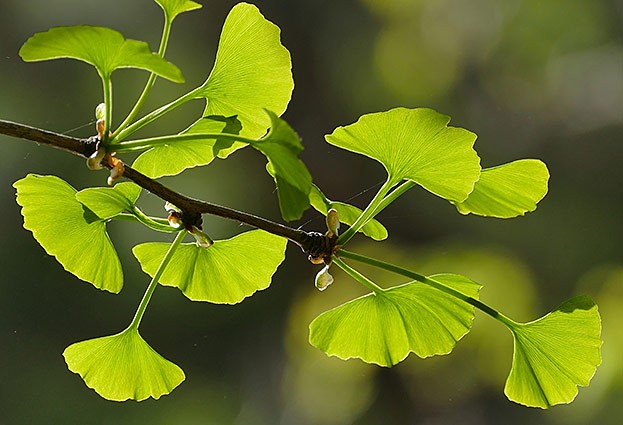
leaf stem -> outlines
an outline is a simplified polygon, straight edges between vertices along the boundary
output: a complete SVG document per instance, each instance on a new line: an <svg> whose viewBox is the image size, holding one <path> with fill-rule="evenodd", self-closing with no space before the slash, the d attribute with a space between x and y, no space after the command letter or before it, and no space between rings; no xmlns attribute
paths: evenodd
<svg viewBox="0 0 623 425"><path fill-rule="evenodd" d="M176 142L201 140L208 139L220 139L234 141L238 141L251 144L257 142L257 140L243 137L235 134L223 133L193 133L189 134L183 134L155 137L121 142L115 145L115 151L118 153L124 153L128 152L141 151L155 146L169 144Z"/></svg>
<svg viewBox="0 0 623 425"><path fill-rule="evenodd" d="M114 138L132 122L142 107L149 96L154 85L157 75L152 72L149 77L144 88L135 105L126 118L116 130L113 134ZM165 15L165 20L159 48L157 55L163 58L165 54L170 34L171 26L171 22Z"/></svg>
<svg viewBox="0 0 623 425"><path fill-rule="evenodd" d="M416 273L402 267L373 258L340 249L336 254L344 258L348 258L374 266L415 280L428 285L445 293L455 297L477 308L505 325L512 330L517 326L517 323L491 307L476 299L466 295L435 280L425 276Z"/></svg>
<svg viewBox="0 0 623 425"><path fill-rule="evenodd" d="M393 180L388 179L379 190L375 196L370 202L363 212L351 226L338 238L337 245L344 245L370 220L375 216L376 210L391 189L395 184Z"/></svg>
<svg viewBox="0 0 623 425"><path fill-rule="evenodd" d="M112 123L112 111L113 107L112 102L113 102L112 95L112 83L110 75L106 76L100 74L100 78L102 79L103 87L103 92L105 108L105 129L103 142L104 146L108 144L110 140L109 135Z"/></svg>
<svg viewBox="0 0 623 425"><path fill-rule="evenodd" d="M183 230L178 233L178 234L170 246L160 264L148 286L138 307L134 317L128 328L132 328L138 330L140 323L151 298L158 284L159 280L173 256L176 250L183 240L187 232Z"/></svg>
<svg viewBox="0 0 623 425"><path fill-rule="evenodd" d="M334 258L333 262L350 276L378 295L383 293L385 290L354 269L338 258Z"/></svg>
<svg viewBox="0 0 623 425"><path fill-rule="evenodd" d="M121 141L148 124L159 118L169 112L187 102L196 98L198 93L202 90L202 87L198 87L175 100L153 111L119 132L114 138L112 144L116 145Z"/></svg>
<svg viewBox="0 0 623 425"><path fill-rule="evenodd" d="M136 210L131 213L121 213L114 216L113 219L123 221L130 221L142 223L153 230L163 232L172 233L180 230L172 227L168 224L168 221L154 217L147 216L139 209L135 206Z"/></svg>

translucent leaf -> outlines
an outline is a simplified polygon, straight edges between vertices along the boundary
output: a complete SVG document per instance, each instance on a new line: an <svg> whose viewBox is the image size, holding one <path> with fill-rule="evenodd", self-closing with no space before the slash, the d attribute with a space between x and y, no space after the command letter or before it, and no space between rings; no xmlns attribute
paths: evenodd
<svg viewBox="0 0 623 425"><path fill-rule="evenodd" d="M135 160L133 167L152 178L179 174L185 169L209 164L217 157L225 158L234 151L245 145L240 143L216 139L207 139L199 140L185 140L173 141L169 144L156 146L143 153ZM240 134L241 125L236 117L209 116L200 119L181 134L218 133Z"/></svg>
<svg viewBox="0 0 623 425"><path fill-rule="evenodd" d="M239 235L227 240L217 240L208 248L202 248L193 243L180 245L160 280L162 285L178 287L190 300L226 304L235 304L259 290L265 289L270 285L273 274L284 259L287 240L260 230L253 230ZM152 277L170 245L163 243L146 243L134 247L133 252L140 263L143 270Z"/></svg>
<svg viewBox="0 0 623 425"><path fill-rule="evenodd" d="M456 203L457 209L463 214L473 213L477 215L504 218L512 218L535 210L539 201L544 197L548 189L549 173L545 164L538 160L526 159L482 170L480 178L476 183L473 191L465 201Z"/></svg>
<svg viewBox="0 0 623 425"><path fill-rule="evenodd" d="M150 397L157 399L164 395L168 394L182 382L185 378L184 372L178 366L164 358L145 342L136 328L129 328L119 334L78 342L66 348L63 355L70 371L80 375L88 387L93 389L101 396L106 399L116 401L132 400L141 401Z"/></svg>
<svg viewBox="0 0 623 425"><path fill-rule="evenodd" d="M73 26L71 27L58 27L33 35L22 47L19 53L23 60L28 62L64 58L71 58L83 61L92 65L96 68L102 77L109 78L113 71L120 68L136 68L143 69L175 82L184 82L180 69L152 52L147 43L124 38L122 34L110 28L90 26Z"/></svg>
<svg viewBox="0 0 623 425"><path fill-rule="evenodd" d="M353 206L342 202L329 200L320 190L318 187L312 184L312 186L309 197L311 205L318 211L326 216L327 212L332 208L337 210L340 222L348 225L352 225L362 212L359 208ZM375 219L371 219L360 231L367 236L375 240L380 241L386 239L388 235L386 228L379 222Z"/></svg>
<svg viewBox="0 0 623 425"><path fill-rule="evenodd" d="M440 197L453 201L464 201L472 190L480 175L480 161L473 147L477 135L461 128L447 127L450 118L430 109L421 108L415 109L396 108L385 112L364 115L355 123L345 127L338 127L332 134L325 137L329 143L347 150L362 154L379 161L386 168L391 183L397 183L403 180L411 180Z"/></svg>
<svg viewBox="0 0 623 425"><path fill-rule="evenodd" d="M294 85L292 77L290 53L280 42L280 30L277 26L265 19L256 6L245 3L239 3L232 8L223 26L214 67L199 96L207 98L207 105L203 116L216 115L230 116L237 115L243 125L242 136L256 138L263 136L272 122L263 110L268 109L280 115L286 110Z"/></svg>
<svg viewBox="0 0 623 425"><path fill-rule="evenodd" d="M174 20L176 16L182 13L198 9L202 7L202 5L193 1L187 0L153 0L161 7L165 13L166 18L170 23Z"/></svg>
<svg viewBox="0 0 623 425"><path fill-rule="evenodd" d="M572 402L578 392L578 386L587 386L601 361L601 321L597 306L588 296L578 296L563 303L558 309L535 321L524 324L518 324L512 328L515 344L512 368L505 387L505 393L509 399L518 403L533 407L547 408L553 405Z"/></svg>
<svg viewBox="0 0 623 425"><path fill-rule="evenodd" d="M366 362L390 367L404 360L411 351L422 358L451 352L455 345L470 329L474 315L474 307L452 296L419 282L413 282L389 289L381 293L369 294L335 308L320 315L310 325L310 343L326 353L343 359L358 358ZM447 274L430 276L430 278L472 297L477 298L480 285L462 276Z"/></svg>
<svg viewBox="0 0 623 425"><path fill-rule="evenodd" d="M141 193L141 187L131 182L123 182L118 184L111 188L105 187L89 188L79 191L76 195L76 199L90 210L102 220L107 220L123 212L131 211Z"/></svg>
<svg viewBox="0 0 623 425"><path fill-rule="evenodd" d="M24 227L32 232L35 238L48 254L54 256L65 269L81 279L91 283L97 288L116 293L120 291L123 285L123 276L120 261L106 231L105 223L97 218L93 213L76 200L76 190L66 182L55 176L30 175L14 183L17 193L17 203L22 206L22 214L24 218Z"/></svg>
<svg viewBox="0 0 623 425"><path fill-rule="evenodd" d="M253 143L252 146L264 154L269 160L268 170L276 182L277 190L282 217L288 221L299 219L310 206L309 194L312 186L312 179L306 167L298 157L303 150L300 139L294 130L283 120L270 111L266 111L270 117L272 123L270 131L264 138Z"/></svg>

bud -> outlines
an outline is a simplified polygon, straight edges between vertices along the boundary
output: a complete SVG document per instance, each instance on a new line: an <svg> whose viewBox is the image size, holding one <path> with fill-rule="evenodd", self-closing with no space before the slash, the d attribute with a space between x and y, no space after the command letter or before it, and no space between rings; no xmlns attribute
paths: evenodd
<svg viewBox="0 0 623 425"><path fill-rule="evenodd" d="M104 139L105 129L105 120L103 119L98 119L96 123L96 132L97 130L99 140L103 140Z"/></svg>
<svg viewBox="0 0 623 425"><path fill-rule="evenodd" d="M337 237L340 224L338 213L337 209L331 208L328 212L326 218L326 222L328 230L327 236L332 237Z"/></svg>
<svg viewBox="0 0 623 425"><path fill-rule="evenodd" d="M315 285L318 290L323 291L334 282L334 278L329 272L329 265L326 265L316 276L315 281Z"/></svg>
<svg viewBox="0 0 623 425"><path fill-rule="evenodd" d="M107 180L108 185L112 185L117 179L123 175L124 169L124 163L119 159L109 155L109 161L112 166L110 171L110 175Z"/></svg>
<svg viewBox="0 0 623 425"><path fill-rule="evenodd" d="M105 103L102 103L98 104L95 110L95 116L97 120L101 120L105 119L106 110L106 106Z"/></svg>
<svg viewBox="0 0 623 425"><path fill-rule="evenodd" d="M195 238L197 246L204 248L208 248L215 243L213 241L206 233L205 234L202 230L195 226L192 226L192 230L190 231L191 235Z"/></svg>
<svg viewBox="0 0 623 425"><path fill-rule="evenodd" d="M172 210L169 213L167 218L169 225L173 228L177 229L183 226L183 221L182 221L180 213L176 211Z"/></svg>
<svg viewBox="0 0 623 425"><path fill-rule="evenodd" d="M105 150L100 148L101 149L96 150L87 160L87 167L92 170L98 170L103 168L101 162L105 154Z"/></svg>

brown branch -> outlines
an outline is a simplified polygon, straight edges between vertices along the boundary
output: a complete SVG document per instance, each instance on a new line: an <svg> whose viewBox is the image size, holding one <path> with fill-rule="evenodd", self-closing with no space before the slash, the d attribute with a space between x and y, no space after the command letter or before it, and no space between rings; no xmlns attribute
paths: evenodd
<svg viewBox="0 0 623 425"><path fill-rule="evenodd" d="M283 225L257 216L200 200L192 198L177 192L148 177L125 164L123 176L127 178L143 188L164 200L170 202L181 210L184 222L191 225L201 225L201 214L208 214L236 221L286 238L300 246L306 253L313 257L325 257L330 256L334 247L334 241L321 233L315 232L308 232ZM0 134L6 135L44 144L87 158L94 153L98 138L80 139L31 127L21 124L0 120ZM109 168L113 167L105 157L102 164Z"/></svg>

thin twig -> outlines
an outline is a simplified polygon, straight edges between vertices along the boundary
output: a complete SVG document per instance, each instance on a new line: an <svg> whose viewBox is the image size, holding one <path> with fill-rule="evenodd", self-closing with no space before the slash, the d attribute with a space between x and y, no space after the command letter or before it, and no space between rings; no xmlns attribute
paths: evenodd
<svg viewBox="0 0 623 425"><path fill-rule="evenodd" d="M307 253L314 257L320 257L330 255L333 247L324 234L316 232L308 232L283 225L261 217L189 197L173 190L150 178L125 164L123 175L144 189L179 208L182 212L185 223L192 225L201 225L201 214L209 214L233 220L286 238L300 246ZM95 151L96 138L80 139L8 121L0 120L0 133L10 136L48 145L87 158ZM109 168L112 167L105 158L101 163Z"/></svg>

